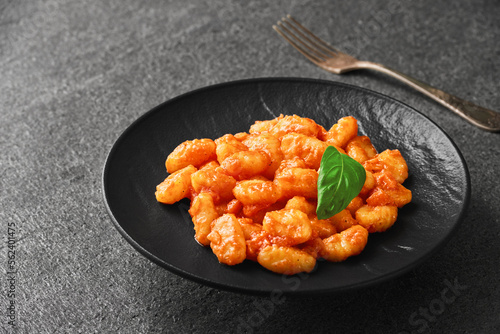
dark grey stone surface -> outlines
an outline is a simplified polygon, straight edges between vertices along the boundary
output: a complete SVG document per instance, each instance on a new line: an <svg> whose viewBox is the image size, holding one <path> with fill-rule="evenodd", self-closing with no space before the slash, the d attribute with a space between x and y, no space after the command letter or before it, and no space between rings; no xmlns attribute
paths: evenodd
<svg viewBox="0 0 500 334"><path fill-rule="evenodd" d="M500 2L493 0L471 1L401 1L393 0L363 1L193 1L146 1L4 0L0 2L0 216L1 230L0 259L1 275L0 332L37 333L182 333L236 332L243 328L250 332L427 333L496 333L500 331L500 186L500 135L476 128L420 94L382 75L363 71L336 77L312 65L276 35L271 27L283 14L292 13L320 36L361 58L379 62L407 73L444 90L500 111ZM401 277L375 287L336 295L310 298L288 298L261 314L259 311L271 298L242 295L206 287L179 277L159 267L136 252L113 227L102 200L101 173L107 153L121 132L140 115L162 102L183 93L210 84L246 78L288 76L328 79L361 86L393 97L413 106L441 126L457 144L469 167L472 184L471 205L460 228L444 248L425 263ZM9 284L9 224L15 242L15 285ZM12 313L17 327L7 324Z"/></svg>

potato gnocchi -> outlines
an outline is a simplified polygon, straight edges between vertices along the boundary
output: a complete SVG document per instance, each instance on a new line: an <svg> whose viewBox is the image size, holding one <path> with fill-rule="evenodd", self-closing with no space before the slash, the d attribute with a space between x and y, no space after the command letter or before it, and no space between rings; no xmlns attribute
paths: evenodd
<svg viewBox="0 0 500 334"><path fill-rule="evenodd" d="M319 258L338 263L361 253L367 244L369 234L386 231L396 222L399 209L412 200L412 192L401 184L408 178L408 167L399 150L388 150L378 153L368 137L359 135L357 120L350 116L342 118L328 130L311 119L292 115L281 115L275 119L255 122L247 133L227 134L214 140L208 138L189 140L182 143L171 152L164 163L169 176L156 187L155 195L158 202L171 205L185 198L191 199L189 212L194 225L194 237L200 245L210 247L220 263L232 266L247 260L256 261L265 268L276 273L288 275L313 271ZM327 219L320 219L316 216L318 171L323 153L329 145L361 163L366 172L366 180L358 196L353 199L346 209Z"/></svg>

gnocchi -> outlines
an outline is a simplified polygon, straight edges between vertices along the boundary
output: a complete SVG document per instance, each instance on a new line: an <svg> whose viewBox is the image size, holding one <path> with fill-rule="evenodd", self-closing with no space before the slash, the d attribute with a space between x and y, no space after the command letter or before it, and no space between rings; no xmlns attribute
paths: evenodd
<svg viewBox="0 0 500 334"><path fill-rule="evenodd" d="M172 204L185 198L191 199L189 211L193 222L195 240L202 246L210 247L220 263L230 266L236 265L246 260L255 261L265 268L278 274L291 275L303 272L312 272L320 258L332 262L339 262L360 254L364 250L370 233L384 232L396 222L399 208L411 202L413 193L402 184L408 177L408 167L402 153L396 149L377 152L369 137L359 134L357 120L350 116L341 118L328 130L311 119L293 115L281 115L274 119L254 122L247 133L228 134L212 140L208 138L189 140L182 143L169 154L165 162L166 170L169 175L156 188L155 196L159 203ZM365 182L360 192L344 210L327 219L318 219L316 213L319 169L322 156L328 146L333 146L340 152L349 156L361 164L366 172Z"/></svg>

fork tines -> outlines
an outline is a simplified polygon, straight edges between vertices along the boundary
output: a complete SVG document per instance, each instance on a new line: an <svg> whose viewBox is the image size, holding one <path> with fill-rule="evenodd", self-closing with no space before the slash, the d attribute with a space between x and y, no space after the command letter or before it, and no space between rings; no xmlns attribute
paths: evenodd
<svg viewBox="0 0 500 334"><path fill-rule="evenodd" d="M290 15L286 15L288 16L281 19L283 20L278 21L277 25L273 25L273 29L294 47L312 62L316 63L324 61L329 58L336 55L340 54L342 53L332 46L312 33L311 31L306 28Z"/></svg>

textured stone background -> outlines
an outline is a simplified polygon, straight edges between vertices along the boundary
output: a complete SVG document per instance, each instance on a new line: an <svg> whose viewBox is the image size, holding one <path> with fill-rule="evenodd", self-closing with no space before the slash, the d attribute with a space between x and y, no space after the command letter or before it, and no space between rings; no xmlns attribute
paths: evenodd
<svg viewBox="0 0 500 334"><path fill-rule="evenodd" d="M383 75L363 71L342 76L326 73L312 65L278 37L271 27L285 13L293 14L322 37L357 56L396 68L449 92L500 111L500 3L495 0L469 1L345 1L316 0L240 1L218 0L207 1L59 0L1 0L0 5L0 219L1 227L0 262L1 271L0 332L14 331L7 323L7 266L8 224L16 224L16 320L18 333L178 333L236 332L246 326L247 332L432 333L496 333L500 331L500 186L500 135L479 130L418 93ZM439 124L459 146L468 165L472 183L471 205L460 228L447 245L427 262L399 278L372 288L337 295L311 298L286 298L284 302L259 317L258 308L270 299L220 291L183 279L153 264L137 252L116 231L108 217L101 194L101 174L106 155L121 132L140 115L169 98L206 85L243 78L288 76L328 79L357 85L386 94L413 106ZM462 287L443 302L442 294L449 282Z"/></svg>

